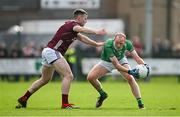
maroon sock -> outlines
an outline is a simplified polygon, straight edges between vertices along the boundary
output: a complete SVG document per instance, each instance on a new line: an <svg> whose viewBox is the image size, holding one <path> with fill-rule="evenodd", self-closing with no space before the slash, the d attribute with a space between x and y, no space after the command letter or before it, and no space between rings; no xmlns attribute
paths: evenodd
<svg viewBox="0 0 180 117"><path fill-rule="evenodd" d="M32 94L31 92L27 91L21 98L23 101L27 101Z"/></svg>
<svg viewBox="0 0 180 117"><path fill-rule="evenodd" d="M69 103L68 100L68 94L62 94L62 104L68 104Z"/></svg>

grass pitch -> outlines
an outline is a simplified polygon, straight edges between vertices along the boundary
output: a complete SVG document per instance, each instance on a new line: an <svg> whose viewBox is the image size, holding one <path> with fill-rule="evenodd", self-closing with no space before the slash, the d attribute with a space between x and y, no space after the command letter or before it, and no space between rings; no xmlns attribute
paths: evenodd
<svg viewBox="0 0 180 117"><path fill-rule="evenodd" d="M0 116L122 116L120 115L127 116L180 116L180 83L177 82L177 78L155 78L150 81L152 82L147 83L139 81L138 82L140 86L143 98L146 108L145 110L139 110L137 107L137 103L133 96L127 83L126 82L112 81L103 82L103 89L107 92L109 96L101 108L97 109L95 108L95 104L96 100L99 95L92 87L88 82L73 82L70 93L70 102L71 102L81 107L80 109L72 110L64 110L60 109L61 101L61 94L60 90L61 86L61 81L50 83L45 86L37 92L29 99L28 106L26 109L15 109L15 105L17 104L17 98L23 94L32 82L18 82L16 83L0 82Z"/></svg>

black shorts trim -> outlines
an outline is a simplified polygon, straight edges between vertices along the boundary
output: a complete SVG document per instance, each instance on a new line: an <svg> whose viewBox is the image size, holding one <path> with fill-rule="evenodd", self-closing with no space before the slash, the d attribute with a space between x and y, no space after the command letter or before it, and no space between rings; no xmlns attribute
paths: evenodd
<svg viewBox="0 0 180 117"><path fill-rule="evenodd" d="M57 60L60 59L58 58L49 63L52 64Z"/></svg>

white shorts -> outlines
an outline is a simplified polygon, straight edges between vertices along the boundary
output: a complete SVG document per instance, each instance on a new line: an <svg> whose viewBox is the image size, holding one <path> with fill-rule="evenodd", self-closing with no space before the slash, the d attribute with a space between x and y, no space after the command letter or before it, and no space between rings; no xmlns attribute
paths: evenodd
<svg viewBox="0 0 180 117"><path fill-rule="evenodd" d="M110 72L114 69L115 69L114 65L110 62L109 62L102 60L98 63L98 64L102 66L108 70ZM121 65L128 64L128 61L126 57L124 57L120 60L119 61L119 62Z"/></svg>
<svg viewBox="0 0 180 117"><path fill-rule="evenodd" d="M57 51L48 47L47 47L43 49L42 54L42 64L50 67L54 61L58 59L63 57L60 52Z"/></svg>

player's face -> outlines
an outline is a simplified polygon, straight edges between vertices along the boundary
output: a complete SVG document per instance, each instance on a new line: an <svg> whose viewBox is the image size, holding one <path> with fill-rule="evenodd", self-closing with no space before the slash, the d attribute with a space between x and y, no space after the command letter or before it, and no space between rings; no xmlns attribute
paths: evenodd
<svg viewBox="0 0 180 117"><path fill-rule="evenodd" d="M78 19L81 26L84 26L87 22L87 15L85 14L83 15L79 15L79 18Z"/></svg>
<svg viewBox="0 0 180 117"><path fill-rule="evenodd" d="M114 42L115 40L115 45L117 49L121 49L123 46L125 42L125 38L123 37L116 36Z"/></svg>

